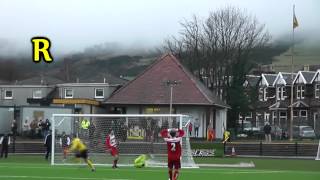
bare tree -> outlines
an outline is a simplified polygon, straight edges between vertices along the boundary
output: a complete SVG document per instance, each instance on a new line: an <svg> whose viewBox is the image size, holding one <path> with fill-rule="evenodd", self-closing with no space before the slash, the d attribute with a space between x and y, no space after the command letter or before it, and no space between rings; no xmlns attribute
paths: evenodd
<svg viewBox="0 0 320 180"><path fill-rule="evenodd" d="M171 52L179 57L186 66L201 80L207 79L207 85L218 95L229 104L233 105L232 95L230 89L241 86L245 79L245 75L249 72L252 67L253 61L252 54L255 50L266 46L270 39L270 35L266 30L264 25L259 23L257 19L244 11L234 7L227 7L210 13L208 17L202 20L194 15L191 20L185 20L181 25L182 28L179 36L170 38L165 41L164 49Z"/></svg>

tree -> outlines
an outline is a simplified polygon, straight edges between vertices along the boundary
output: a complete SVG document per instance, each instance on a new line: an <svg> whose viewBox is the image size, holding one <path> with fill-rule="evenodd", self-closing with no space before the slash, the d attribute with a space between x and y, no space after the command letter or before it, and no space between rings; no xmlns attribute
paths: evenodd
<svg viewBox="0 0 320 180"><path fill-rule="evenodd" d="M202 82L207 78L209 88L231 106L232 110L228 112L228 124L234 127L239 114L241 111L245 110L248 105L244 91L242 86L245 80L245 76L254 66L258 51L266 47L270 39L269 33L265 30L265 26L259 23L257 19L244 11L234 7L228 7L210 13L208 17L202 20L195 16L190 20L185 20L181 23L182 29L178 37L172 37L165 41L164 49L176 55L181 59L183 64L187 66Z"/></svg>

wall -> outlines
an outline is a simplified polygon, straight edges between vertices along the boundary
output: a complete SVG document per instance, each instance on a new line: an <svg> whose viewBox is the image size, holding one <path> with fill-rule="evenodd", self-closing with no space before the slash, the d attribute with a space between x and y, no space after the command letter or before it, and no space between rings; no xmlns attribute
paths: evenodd
<svg viewBox="0 0 320 180"><path fill-rule="evenodd" d="M29 98L33 98L33 91L37 90L41 90L42 92L42 97L43 97L47 96L48 92L49 94L53 88L45 86L34 87L22 86L1 86L0 89L0 105L5 106L12 106L14 105L19 106L30 105L27 103L27 99ZM7 90L12 90L13 92L13 99L5 99L5 91Z"/></svg>
<svg viewBox="0 0 320 180"><path fill-rule="evenodd" d="M216 137L218 139L222 139L223 137L223 133L225 129L226 126L227 128L226 118L227 120L227 110L225 109L216 109Z"/></svg>
<svg viewBox="0 0 320 180"><path fill-rule="evenodd" d="M11 132L11 124L14 117L14 113L12 108L6 107L0 107L0 134L7 133Z"/></svg>
<svg viewBox="0 0 320 180"><path fill-rule="evenodd" d="M176 107L176 112L177 114L181 114L188 115L192 117L191 120L192 124L194 124L195 119L198 118L200 122L199 133L199 137L206 137L206 117L205 110L207 110L203 107L196 107L192 106L194 107ZM127 109L127 114L139 114L139 107L137 106L129 106L125 109ZM168 114L168 107L164 107L162 106L160 107L161 111L157 114ZM194 137L195 133L193 127L193 131L191 136ZM153 106L144 106L143 109L147 107L155 107Z"/></svg>
<svg viewBox="0 0 320 180"><path fill-rule="evenodd" d="M102 101L107 98L110 97L111 93L117 88L115 86L111 86L107 84L103 85L91 86L82 85L84 86L77 85L79 86L69 86L67 85L59 86L58 90L59 92L59 98L65 98L65 89L72 89L73 91L73 98L79 98L90 99L94 99L98 101ZM95 99L95 89L98 88L103 88L104 90L104 98L101 98Z"/></svg>
<svg viewBox="0 0 320 180"><path fill-rule="evenodd" d="M194 124L196 118L198 118L200 122L199 132L199 136L197 137L206 137L207 129L207 119L209 119L210 118L205 116L207 116L206 112L208 109L207 107L191 106L189 107L176 107L176 113L178 114L182 114L191 116L191 123ZM224 130L222 129L227 126L226 122L227 114L227 110L225 109L212 109L211 115L211 119L215 122L216 136L216 138L221 139L222 139ZM139 106L127 106L127 114L139 114ZM191 137L195 137L195 130L193 126ZM165 110L164 114L169 114ZM216 111L215 115L216 115L214 118L213 114L214 116L214 111ZM166 109L165 107L159 108L162 109ZM163 113L163 112L160 111L160 113Z"/></svg>
<svg viewBox="0 0 320 180"><path fill-rule="evenodd" d="M191 122L194 126L195 119L199 119L200 123L199 132L198 131L199 136L197 137L206 137L206 127L207 129L206 122L206 108L202 107L196 107L192 106L194 107L178 107L177 110L177 114L182 114L191 116ZM193 125L193 129L192 132L191 137L195 137L195 129Z"/></svg>
<svg viewBox="0 0 320 180"><path fill-rule="evenodd" d="M139 107L137 106L128 106L126 109L126 114L139 114Z"/></svg>

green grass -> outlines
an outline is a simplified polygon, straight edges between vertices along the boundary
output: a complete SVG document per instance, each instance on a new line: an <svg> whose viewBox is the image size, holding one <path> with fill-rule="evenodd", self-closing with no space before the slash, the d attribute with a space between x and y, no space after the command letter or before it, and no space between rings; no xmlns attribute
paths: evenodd
<svg viewBox="0 0 320 180"><path fill-rule="evenodd" d="M109 167L98 166L96 172L91 172L86 166L50 166L48 162L43 159L43 156L22 156L16 155L10 157L7 159L0 159L0 180L51 180L49 179L57 180L121 180L131 179L140 180L163 180L167 179L167 168L149 168L137 169L129 167L122 167L118 169L112 169ZM209 180L213 179L234 180L249 180L253 179L266 180L275 180L279 179L286 180L302 180L300 179L316 180L320 180L320 161L308 160L290 160L268 159L240 158L195 158L195 162L199 163L232 164L242 162L249 162L253 161L256 165L256 168L210 168L188 169L182 169L180 179L183 180Z"/></svg>

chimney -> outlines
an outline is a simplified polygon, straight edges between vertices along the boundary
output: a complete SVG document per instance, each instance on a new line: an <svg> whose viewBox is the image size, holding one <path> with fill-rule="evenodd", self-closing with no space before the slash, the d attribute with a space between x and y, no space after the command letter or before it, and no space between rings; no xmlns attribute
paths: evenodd
<svg viewBox="0 0 320 180"><path fill-rule="evenodd" d="M77 76L76 83L79 83L79 78Z"/></svg>
<svg viewBox="0 0 320 180"><path fill-rule="evenodd" d="M106 83L106 78L104 76L104 83Z"/></svg>
<svg viewBox="0 0 320 180"><path fill-rule="evenodd" d="M310 67L309 69L309 65L304 65L304 71L309 71Z"/></svg>

